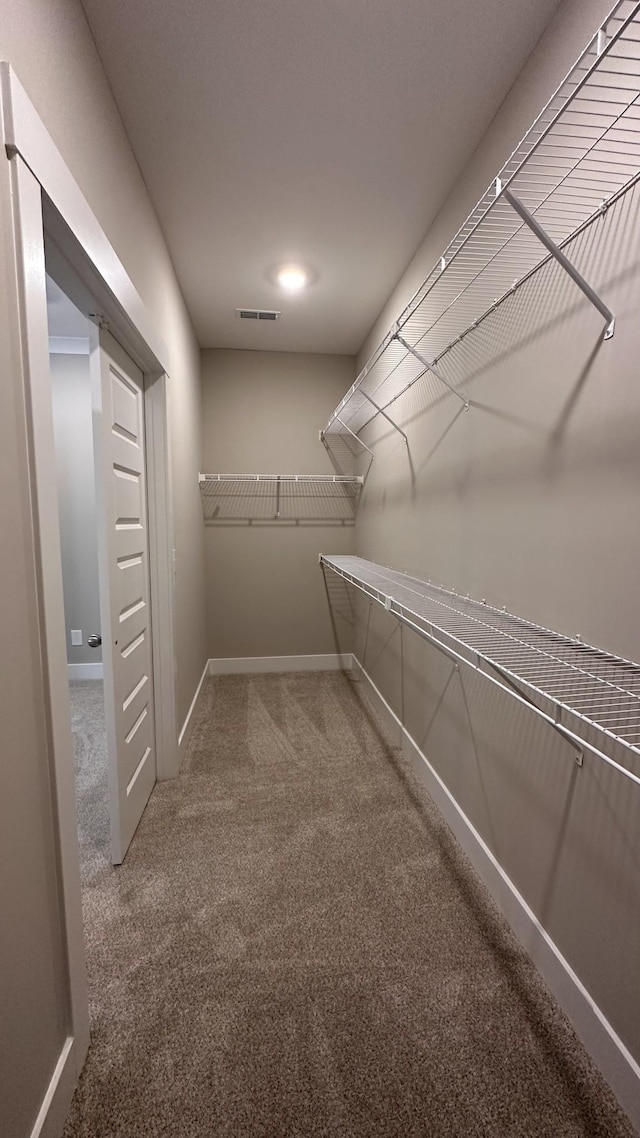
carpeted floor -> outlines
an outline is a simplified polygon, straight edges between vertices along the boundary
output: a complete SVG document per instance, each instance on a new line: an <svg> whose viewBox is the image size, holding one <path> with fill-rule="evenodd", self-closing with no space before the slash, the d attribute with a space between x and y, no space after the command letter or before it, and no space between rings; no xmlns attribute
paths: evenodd
<svg viewBox="0 0 640 1138"><path fill-rule="evenodd" d="M76 767L76 801L83 887L89 887L94 876L98 876L109 867L109 847L110 841L107 778L105 721L102 680L70 681L71 719Z"/></svg>
<svg viewBox="0 0 640 1138"><path fill-rule="evenodd" d="M403 1138L630 1137L634 1133L524 954L493 907L452 837L371 716L364 713L350 679L338 673L218 677L209 681L183 772L178 780L157 786L123 867L109 868L103 814L95 802L100 779L84 769L97 763L79 746L81 777L89 801L81 809L83 830L96 818L96 832L83 837L85 897L93 1030L92 1044L64 1138L294 1138Z"/></svg>

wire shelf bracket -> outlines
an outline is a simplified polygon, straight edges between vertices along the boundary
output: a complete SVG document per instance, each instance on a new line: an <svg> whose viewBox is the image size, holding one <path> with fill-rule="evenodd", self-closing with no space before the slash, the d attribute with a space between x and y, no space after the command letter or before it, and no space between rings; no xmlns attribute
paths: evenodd
<svg viewBox="0 0 640 1138"><path fill-rule="evenodd" d="M346 581L456 663L473 669L489 682L538 715L571 745L576 763L582 767L584 750L590 753L640 787L640 776L602 749L608 742L624 749L625 754L636 761L640 755L640 665L500 610L392 569L352 556L320 555L320 565Z"/></svg>
<svg viewBox="0 0 640 1138"><path fill-rule="evenodd" d="M447 381L441 373L436 368L434 362L429 361L405 340L397 330L393 336L408 352L424 365L425 371L429 371L457 397L463 403L465 411L469 411L469 400Z"/></svg>
<svg viewBox="0 0 640 1138"><path fill-rule="evenodd" d="M387 413L385 409L377 404L370 395L363 391L364 396L375 409L376 413L382 415L385 419L397 432L401 434L404 439L406 444L408 445L408 438L406 434L402 429Z"/></svg>
<svg viewBox="0 0 640 1138"><path fill-rule="evenodd" d="M588 283L523 203L514 193L507 188L502 189L499 177L496 181L496 193L498 197L501 193L524 222L581 290L588 299L606 320L607 324L604 335L605 340L611 339L614 333L615 325L614 315L594 290Z"/></svg>

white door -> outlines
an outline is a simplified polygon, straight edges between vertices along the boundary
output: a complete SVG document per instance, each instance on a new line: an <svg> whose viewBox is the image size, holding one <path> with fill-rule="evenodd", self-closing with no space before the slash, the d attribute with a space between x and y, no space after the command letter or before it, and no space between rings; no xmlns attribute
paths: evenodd
<svg viewBox="0 0 640 1138"><path fill-rule="evenodd" d="M91 358L99 540L101 616L110 801L112 863L121 864L136 829L156 779L151 628L150 623L148 537L145 470L143 374L109 333L100 330Z"/></svg>

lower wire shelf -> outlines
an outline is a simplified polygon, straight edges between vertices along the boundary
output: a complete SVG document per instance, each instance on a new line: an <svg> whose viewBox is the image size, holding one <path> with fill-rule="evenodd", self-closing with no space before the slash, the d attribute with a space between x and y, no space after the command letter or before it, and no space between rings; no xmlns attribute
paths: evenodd
<svg viewBox="0 0 640 1138"><path fill-rule="evenodd" d="M479 670L486 679L536 712L577 748L576 759L580 762L585 748L633 782L640 785L640 777L583 736L596 732L640 756L640 669L639 665L492 607L358 557L320 555L321 565L344 579L452 659ZM536 697L551 704L549 711L538 705Z"/></svg>

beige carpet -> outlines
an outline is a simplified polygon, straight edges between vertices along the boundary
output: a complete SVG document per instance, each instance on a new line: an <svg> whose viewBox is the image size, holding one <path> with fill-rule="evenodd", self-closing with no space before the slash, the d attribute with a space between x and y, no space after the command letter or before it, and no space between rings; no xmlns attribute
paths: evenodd
<svg viewBox="0 0 640 1138"><path fill-rule="evenodd" d="M79 843L80 847L83 887L88 887L95 876L99 877L110 865L110 841L107 778L105 721L102 680L70 681L71 720L76 766L75 780Z"/></svg>
<svg viewBox="0 0 640 1138"><path fill-rule="evenodd" d="M338 673L227 677L209 681L182 777L157 787L123 866L113 871L86 834L85 909L89 956L93 1042L64 1138L240 1138L422 1136L433 1138L629 1137L634 1133L528 961L497 914L441 819L412 780L374 719L364 713L350 679Z"/></svg>

